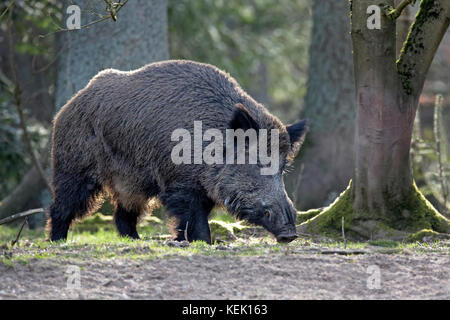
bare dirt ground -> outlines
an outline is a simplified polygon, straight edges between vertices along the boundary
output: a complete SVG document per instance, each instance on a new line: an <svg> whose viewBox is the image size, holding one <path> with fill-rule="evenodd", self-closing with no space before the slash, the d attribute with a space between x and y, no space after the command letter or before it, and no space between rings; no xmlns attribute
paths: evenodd
<svg viewBox="0 0 450 320"><path fill-rule="evenodd" d="M322 254L306 251L292 250L275 254L242 256L195 255L188 256L170 255L165 257L146 260L116 257L109 259L73 259L62 256L45 259L30 258L26 264L16 263L12 265L0 264L0 299L400 299L450 299L450 259L447 253L425 253L405 252L398 254L385 254L375 253L350 255ZM80 288L71 289L73 282L68 286L68 271L77 265L80 269ZM379 269L379 284L376 279Z"/></svg>

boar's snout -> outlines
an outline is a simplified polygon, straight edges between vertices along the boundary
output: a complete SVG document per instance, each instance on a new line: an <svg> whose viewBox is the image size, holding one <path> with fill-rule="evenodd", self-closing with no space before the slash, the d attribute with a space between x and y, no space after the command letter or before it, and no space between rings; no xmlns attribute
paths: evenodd
<svg viewBox="0 0 450 320"><path fill-rule="evenodd" d="M288 203L284 205L278 214L275 214L275 216L269 229L275 237L279 243L289 243L297 238L295 222L296 216L296 211L289 201Z"/></svg>
<svg viewBox="0 0 450 320"><path fill-rule="evenodd" d="M294 233L284 233L282 234L281 234L276 237L277 241L277 242L282 243L288 243L296 239L297 237L298 236Z"/></svg>

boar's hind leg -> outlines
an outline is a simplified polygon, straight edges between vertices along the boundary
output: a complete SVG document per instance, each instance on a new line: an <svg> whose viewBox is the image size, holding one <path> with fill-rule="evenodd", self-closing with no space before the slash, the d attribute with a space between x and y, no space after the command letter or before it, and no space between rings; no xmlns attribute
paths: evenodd
<svg viewBox="0 0 450 320"><path fill-rule="evenodd" d="M50 239L54 241L66 239L70 225L74 219L79 218L93 211L96 207L98 197L101 191L101 186L90 179L82 179L73 175L61 174L56 173L54 180L54 200L49 209L49 217L48 226L50 233Z"/></svg>
<svg viewBox="0 0 450 320"><path fill-rule="evenodd" d="M190 242L197 240L201 240L211 244L211 239L208 221L208 216L214 205L213 201L208 198L203 192L182 190L172 191L168 190L160 198L161 201L166 208L170 216L172 216L175 220L175 227L174 231L175 235L175 240L180 241L186 240Z"/></svg>
<svg viewBox="0 0 450 320"><path fill-rule="evenodd" d="M131 210L128 210L119 203L117 203L115 208L114 219L117 229L120 235L125 237L129 237L133 239L139 239L139 234L138 236L136 225L137 227L138 218L140 214L140 210L135 209Z"/></svg>

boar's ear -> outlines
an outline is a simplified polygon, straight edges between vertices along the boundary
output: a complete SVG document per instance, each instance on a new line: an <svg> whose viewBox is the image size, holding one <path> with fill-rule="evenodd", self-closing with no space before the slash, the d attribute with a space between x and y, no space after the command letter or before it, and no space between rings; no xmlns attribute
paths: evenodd
<svg viewBox="0 0 450 320"><path fill-rule="evenodd" d="M245 131L252 128L253 129L258 130L259 126L256 122L250 115L247 109L240 103L239 103L235 105L236 108L233 114L232 121L231 119L230 125L231 129L242 129Z"/></svg>
<svg viewBox="0 0 450 320"><path fill-rule="evenodd" d="M302 144L307 131L309 130L309 127L308 120L305 119L290 125L286 126L286 128L290 138L291 144L293 146L297 144L300 145Z"/></svg>

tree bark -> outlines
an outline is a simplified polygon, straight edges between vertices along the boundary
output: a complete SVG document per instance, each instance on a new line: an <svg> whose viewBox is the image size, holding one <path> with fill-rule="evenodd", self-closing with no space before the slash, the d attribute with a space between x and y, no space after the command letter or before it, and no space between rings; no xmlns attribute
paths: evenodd
<svg viewBox="0 0 450 320"><path fill-rule="evenodd" d="M378 208L385 212L384 193L387 192L398 197L402 197L408 192L412 182L409 155L412 128L417 100L415 96L410 97L404 94L396 73L395 55L396 51L395 33L396 27L395 20L391 20L382 15L381 30L372 30L367 28L366 10L371 1L353 1L352 16L352 38L355 49L354 58L357 109L355 142L356 146L354 181L355 203L355 210L374 210ZM393 5L392 0L388 4Z"/></svg>
<svg viewBox="0 0 450 320"><path fill-rule="evenodd" d="M167 18L167 5L166 0L136 0L129 2L121 9L115 22L111 19L95 24L88 28L69 32L60 33L59 42L60 47L67 46L58 62L57 88L56 95L56 106L58 110L77 92L86 86L90 79L100 71L107 68L114 68L125 71L135 69L152 62L168 59ZM98 19L98 17L87 12L93 10L98 13L104 13L104 2L81 0L74 1L70 0L65 7L71 4L78 4L81 9L81 25L85 25ZM92 9L91 4L95 4Z"/></svg>
<svg viewBox="0 0 450 320"><path fill-rule="evenodd" d="M138 0L129 2L119 11L116 23L110 19L79 30L65 31L58 34L58 43L61 50L57 65L56 102L56 110L60 109L76 92L86 86L89 80L100 71L106 68L114 68L122 70L129 70L138 68L148 63L168 59L167 20L167 5L166 0ZM0 218L38 206L37 202L41 201L43 186L35 169L32 168L17 187L2 203L0 207ZM81 10L81 26L85 25L99 18L90 12L94 11L106 15L104 2L83 0L65 1L63 12L72 4L79 5ZM50 163L49 153L41 155L41 162L44 168ZM62 28L66 28L66 17L64 17ZM42 207L48 203L41 203Z"/></svg>
<svg viewBox="0 0 450 320"><path fill-rule="evenodd" d="M304 164L304 169L301 175L301 180L296 191L297 208L302 209L321 207L338 195L339 191L345 188L352 174L353 166L353 142L355 113L353 68L352 59L352 47L350 35L349 1L340 1L318 0L313 3L313 26L310 50L310 58L304 116L310 120L311 126L306 145L302 151L300 162Z"/></svg>

